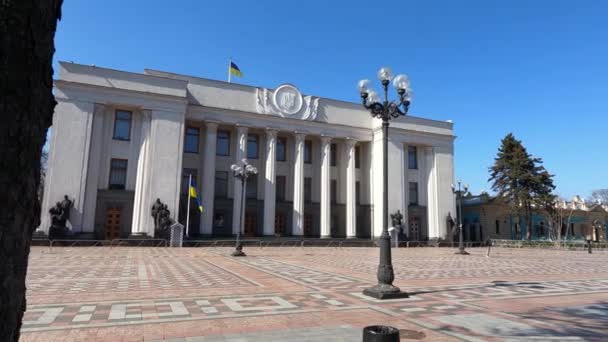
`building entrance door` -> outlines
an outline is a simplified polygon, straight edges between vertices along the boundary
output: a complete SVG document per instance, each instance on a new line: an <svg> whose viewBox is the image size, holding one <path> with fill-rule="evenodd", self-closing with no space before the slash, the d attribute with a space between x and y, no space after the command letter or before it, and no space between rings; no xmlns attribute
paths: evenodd
<svg viewBox="0 0 608 342"><path fill-rule="evenodd" d="M410 217L409 220L409 234L408 236L411 241L419 241L420 239L420 219L417 217Z"/></svg>
<svg viewBox="0 0 608 342"><path fill-rule="evenodd" d="M121 216L121 212L122 212L121 208L113 207L109 207L111 208L107 208L106 213L105 237L106 240L111 240L120 238Z"/></svg>
<svg viewBox="0 0 608 342"><path fill-rule="evenodd" d="M285 227L285 215L281 213L276 213L275 216L275 234L276 236L280 236L284 235Z"/></svg>
<svg viewBox="0 0 608 342"><path fill-rule="evenodd" d="M257 216L255 213L247 212L245 215L245 220L244 235L248 237L251 237L256 235L257 227Z"/></svg>
<svg viewBox="0 0 608 342"><path fill-rule="evenodd" d="M305 214L304 217L304 236L307 237L311 237L313 232L313 228L312 219L313 219L311 214Z"/></svg>

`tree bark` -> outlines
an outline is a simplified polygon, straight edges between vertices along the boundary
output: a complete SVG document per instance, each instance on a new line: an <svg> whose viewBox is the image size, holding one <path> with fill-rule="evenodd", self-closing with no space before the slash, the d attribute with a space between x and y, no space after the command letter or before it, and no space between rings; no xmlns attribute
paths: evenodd
<svg viewBox="0 0 608 342"><path fill-rule="evenodd" d="M37 194L39 184L41 151L45 142L47 129L51 124L55 102L52 92L52 62L54 51L54 37L60 14L62 0L0 0L0 190L0 304L0 341L18 341L24 312L26 308L26 288L25 283L32 233L39 223L40 205Z"/></svg>

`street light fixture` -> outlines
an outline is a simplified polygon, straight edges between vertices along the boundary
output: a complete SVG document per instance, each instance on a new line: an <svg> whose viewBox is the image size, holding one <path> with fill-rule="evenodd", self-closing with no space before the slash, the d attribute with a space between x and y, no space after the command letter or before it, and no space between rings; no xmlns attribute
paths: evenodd
<svg viewBox="0 0 608 342"><path fill-rule="evenodd" d="M372 117L381 119L383 132L383 221L382 232L379 240L380 258L377 274L378 284L375 286L364 290L362 294L379 299L408 298L407 292L403 292L397 287L392 284L394 280L394 272L392 264L390 238L388 230L388 129L390 120L407 114L409 108L411 91L409 81L406 75L400 74L393 78L391 70L386 67L382 67L378 72L377 76L381 82L384 93L384 100L379 97L378 93L371 89L370 84L371 82L367 79L359 81L358 87L362 100L363 106L371 112ZM398 101L388 101L388 89L391 79L399 97Z"/></svg>
<svg viewBox="0 0 608 342"><path fill-rule="evenodd" d="M240 215L239 228L237 232L237 236L235 250L231 255L235 257L246 256L246 255L242 250L242 244L240 240L241 231L243 231L243 218L245 210L246 202L246 189L247 179L251 176L257 174L258 172L257 168L252 165L248 163L247 159L242 159L242 165L235 164L231 165L231 169L233 172L234 177L240 179L241 183L241 210Z"/></svg>
<svg viewBox="0 0 608 342"><path fill-rule="evenodd" d="M459 208L458 209L458 217L459 225L458 223L459 235L459 251L454 254L462 255L469 255L469 253L465 251L463 237L462 209L462 197L468 193L468 185L464 185L464 188L462 188L461 181L458 181L458 188L453 184L451 185L453 193L456 195L458 203Z"/></svg>

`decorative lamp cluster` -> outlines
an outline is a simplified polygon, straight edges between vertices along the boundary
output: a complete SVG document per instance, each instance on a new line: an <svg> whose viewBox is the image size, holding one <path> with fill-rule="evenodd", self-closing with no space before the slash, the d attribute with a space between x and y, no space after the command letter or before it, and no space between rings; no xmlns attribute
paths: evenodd
<svg viewBox="0 0 608 342"><path fill-rule="evenodd" d="M360 93L363 103L366 108L371 110L373 115L380 118L386 114L395 117L402 115L406 115L411 101L411 89L409 79L406 74L400 74L394 77L390 68L386 67L382 67L377 74L378 78L381 82L384 92L384 100L382 100L379 94L371 88L371 81L367 79L360 80L357 87ZM391 81L399 96L399 101L388 101L388 87Z"/></svg>
<svg viewBox="0 0 608 342"><path fill-rule="evenodd" d="M234 173L236 177L248 176L253 175L258 173L258 172L257 168L250 164L249 164L247 159L243 159L242 162L243 166L235 164L231 165L231 169Z"/></svg>

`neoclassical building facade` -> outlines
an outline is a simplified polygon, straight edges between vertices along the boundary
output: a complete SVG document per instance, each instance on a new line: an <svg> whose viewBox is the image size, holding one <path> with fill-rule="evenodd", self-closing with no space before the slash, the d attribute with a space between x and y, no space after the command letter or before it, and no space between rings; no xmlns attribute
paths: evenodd
<svg viewBox="0 0 608 342"><path fill-rule="evenodd" d="M124 238L133 235L155 236L151 207L157 198L167 205L174 219L185 225L188 179L192 176L204 209L199 213L195 200L191 200L189 235L196 237L232 236L239 230L242 189L230 170L231 165L245 158L260 171L247 181L243 233L247 236L275 236L361 238L379 236L382 229L382 133L380 123L358 104L301 94L295 86L283 83L273 90L153 70L135 73L62 62L54 87L57 102L51 131L49 161L42 209L40 230L48 232L50 224L49 209L66 195L74 201L68 223L74 235L98 239ZM446 239L447 213L455 214L455 201L450 187L453 182L453 123L408 116L393 120L390 127L388 153L389 175L389 213L399 211L404 214L405 233L410 240Z"/></svg>

